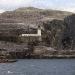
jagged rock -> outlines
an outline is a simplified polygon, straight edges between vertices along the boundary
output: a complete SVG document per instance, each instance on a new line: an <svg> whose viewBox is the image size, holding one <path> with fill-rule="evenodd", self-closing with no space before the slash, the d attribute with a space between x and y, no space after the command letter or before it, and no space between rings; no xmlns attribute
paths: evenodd
<svg viewBox="0 0 75 75"><path fill-rule="evenodd" d="M64 19L64 23L66 24L66 29L64 35L64 39L62 40L66 43L64 44L67 45L69 49L75 49L75 14L68 16Z"/></svg>
<svg viewBox="0 0 75 75"><path fill-rule="evenodd" d="M52 47L58 49L62 48L62 41L64 32L66 27L63 20L58 20L54 19L56 20L49 21L45 23L44 22L45 34L46 32L45 36L44 41Z"/></svg>

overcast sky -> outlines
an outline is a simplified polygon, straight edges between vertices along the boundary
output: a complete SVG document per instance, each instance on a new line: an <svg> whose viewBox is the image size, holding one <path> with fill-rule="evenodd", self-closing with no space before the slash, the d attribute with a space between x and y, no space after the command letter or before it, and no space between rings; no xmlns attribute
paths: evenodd
<svg viewBox="0 0 75 75"><path fill-rule="evenodd" d="M16 9L20 7L31 7L29 6L34 7L46 9L52 9L63 10L73 12L75 12L75 0L0 0L0 12L7 11L8 10L12 10Z"/></svg>

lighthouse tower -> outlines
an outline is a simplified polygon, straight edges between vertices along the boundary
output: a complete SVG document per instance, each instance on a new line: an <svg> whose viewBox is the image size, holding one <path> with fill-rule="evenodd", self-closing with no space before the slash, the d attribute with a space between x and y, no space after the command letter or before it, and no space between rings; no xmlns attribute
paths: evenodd
<svg viewBox="0 0 75 75"><path fill-rule="evenodd" d="M42 27L38 26L37 35L38 33L39 41L41 41L41 28Z"/></svg>
<svg viewBox="0 0 75 75"><path fill-rule="evenodd" d="M41 42L42 41L41 36L41 27L39 26L38 25L37 32L36 34L28 34L30 33L26 34L21 34L20 37L25 37L23 38L30 37L30 38L33 37L38 38L38 41Z"/></svg>

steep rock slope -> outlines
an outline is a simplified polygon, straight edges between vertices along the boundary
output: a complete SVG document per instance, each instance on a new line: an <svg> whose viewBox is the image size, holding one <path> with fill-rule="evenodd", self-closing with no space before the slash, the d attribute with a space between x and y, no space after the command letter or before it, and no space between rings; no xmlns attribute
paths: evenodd
<svg viewBox="0 0 75 75"><path fill-rule="evenodd" d="M15 41L15 39L17 40L18 35L25 32L23 30L27 29L28 24L30 26L28 27L37 28L38 24L39 25L43 27L42 34L43 43L44 41L46 46L47 45L55 48L57 49L60 48L64 48L63 45L64 44L63 41L65 35L64 33L68 32L66 31L68 26L66 26L66 23L67 21L65 20L66 22L65 21L64 23L64 18L68 16L74 14L70 12L69 12L54 10L50 10L50 9L48 10L40 9L32 7L28 7L24 8L20 8L13 11L7 11L1 14L0 17L0 33L1 37L0 35L0 40L6 40L8 41L10 37L11 40L9 41ZM15 38L12 38L13 37Z"/></svg>

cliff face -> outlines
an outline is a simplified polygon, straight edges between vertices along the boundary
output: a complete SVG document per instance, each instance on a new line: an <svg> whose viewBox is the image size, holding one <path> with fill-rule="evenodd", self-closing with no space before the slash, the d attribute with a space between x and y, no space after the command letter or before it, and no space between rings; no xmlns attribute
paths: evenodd
<svg viewBox="0 0 75 75"><path fill-rule="evenodd" d="M46 31L44 42L45 40L46 44L50 44L48 45L56 49L61 49L62 47L62 41L64 32L66 28L65 23L64 25L64 21L60 20L59 20L53 19L55 20L49 21L46 23L44 23L45 33Z"/></svg>
<svg viewBox="0 0 75 75"><path fill-rule="evenodd" d="M69 42L71 41L67 41L67 37L72 36L72 37L75 41L74 36L75 35L74 28L74 15L72 15L73 13L63 11L51 10L46 10L30 7L26 7L28 8L20 8L13 11L7 11L1 14L0 17L0 40L9 41L14 42L12 41L20 41L20 39L18 40L18 35L25 32L23 31L27 28L28 24L31 29L32 27L32 31L31 31L32 33L33 29L37 28L37 27L39 24L42 28L42 44L45 43L44 45L46 45L52 47L56 49L70 49L72 48L68 46L70 46L73 44ZM70 31L71 29L71 33ZM69 37L68 39L70 39ZM66 40L66 44L65 42ZM70 15L72 16L69 16Z"/></svg>
<svg viewBox="0 0 75 75"><path fill-rule="evenodd" d="M66 29L64 35L64 42L66 42L68 47L72 49L75 49L75 14L72 14L72 15L65 17L64 22L66 26Z"/></svg>

